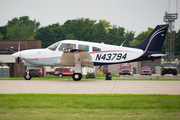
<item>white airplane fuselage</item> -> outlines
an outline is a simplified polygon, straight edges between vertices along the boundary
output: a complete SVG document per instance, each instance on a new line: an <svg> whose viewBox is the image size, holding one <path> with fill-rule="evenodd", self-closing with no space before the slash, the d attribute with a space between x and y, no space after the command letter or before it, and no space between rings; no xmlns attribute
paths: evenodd
<svg viewBox="0 0 180 120"><path fill-rule="evenodd" d="M20 57L25 61L25 65L29 67L33 67L52 66L56 66L56 63L59 62L64 51L63 50L59 50L59 48L63 43L68 44L72 44L76 46L77 47L73 49L79 49L78 46L81 45L88 46L89 48L88 52L91 56L92 57L92 61L97 65L102 64L111 64L116 63L127 62L131 60L135 59L139 57L143 54L143 50L138 49L134 48L130 48L121 46L110 45L101 43L96 43L88 42L73 40L64 40L60 42L59 43L59 44L55 50L50 50L49 48L43 49L34 49L21 51L14 54L13 56ZM99 48L100 50L101 51L96 51L92 49L94 48Z"/></svg>
<svg viewBox="0 0 180 120"><path fill-rule="evenodd" d="M20 51L16 53L15 53L11 56L17 57L19 62L20 58L24 60L24 65L27 66L27 70L25 76L24 74L25 79L29 80L32 78L29 74L29 69L42 69L43 66L54 66L58 65L61 66L74 67L75 71L75 72L72 77L75 81L81 79L82 77L81 72L81 68L84 67L102 66L103 65L116 64L130 62L134 62L148 60L154 60L160 58L166 54L161 54L161 50L165 39L166 33L168 29L169 26L165 24L166 25L157 25L156 27L148 36L142 43L136 46L122 46L110 45L102 43L87 42L83 41L73 40L63 40L55 43L45 49L35 49Z"/></svg>

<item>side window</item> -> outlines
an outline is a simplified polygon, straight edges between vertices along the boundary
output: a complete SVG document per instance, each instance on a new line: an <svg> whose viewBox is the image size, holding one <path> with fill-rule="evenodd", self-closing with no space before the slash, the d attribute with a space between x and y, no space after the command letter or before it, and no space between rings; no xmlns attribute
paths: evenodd
<svg viewBox="0 0 180 120"><path fill-rule="evenodd" d="M74 44L66 43L62 43L60 47L59 46L59 51L67 49L76 49L76 45Z"/></svg>
<svg viewBox="0 0 180 120"><path fill-rule="evenodd" d="M66 69L65 67L65 71L68 71L67 67Z"/></svg>
<svg viewBox="0 0 180 120"><path fill-rule="evenodd" d="M97 47L94 47L93 46L92 51L101 51L101 49Z"/></svg>
<svg viewBox="0 0 180 120"><path fill-rule="evenodd" d="M89 53L89 46L87 45L78 45L78 49L88 51Z"/></svg>

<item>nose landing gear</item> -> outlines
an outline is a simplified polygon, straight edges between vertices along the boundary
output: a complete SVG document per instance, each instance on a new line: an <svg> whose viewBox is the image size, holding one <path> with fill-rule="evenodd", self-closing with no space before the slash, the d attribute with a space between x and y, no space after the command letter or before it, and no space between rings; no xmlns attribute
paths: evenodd
<svg viewBox="0 0 180 120"><path fill-rule="evenodd" d="M27 69L24 73L24 75L23 75L26 80L30 80L31 78L31 76L29 72L29 69Z"/></svg>

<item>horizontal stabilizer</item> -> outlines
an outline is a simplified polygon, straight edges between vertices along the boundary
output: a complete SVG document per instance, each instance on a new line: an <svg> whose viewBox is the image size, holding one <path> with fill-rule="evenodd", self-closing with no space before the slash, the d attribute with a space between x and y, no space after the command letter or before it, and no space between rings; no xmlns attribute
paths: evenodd
<svg viewBox="0 0 180 120"><path fill-rule="evenodd" d="M148 57L162 57L168 55L166 54L152 54Z"/></svg>

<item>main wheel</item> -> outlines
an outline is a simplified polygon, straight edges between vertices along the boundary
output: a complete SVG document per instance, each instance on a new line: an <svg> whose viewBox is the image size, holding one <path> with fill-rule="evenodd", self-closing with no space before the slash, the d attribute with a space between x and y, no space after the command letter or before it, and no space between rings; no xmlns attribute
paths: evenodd
<svg viewBox="0 0 180 120"><path fill-rule="evenodd" d="M74 81L78 81L81 80L82 76L82 74L80 73L74 73L72 76L72 77Z"/></svg>
<svg viewBox="0 0 180 120"><path fill-rule="evenodd" d="M24 72L24 75L23 75L25 79L26 80L30 80L31 78L30 72L28 76L27 72Z"/></svg>

